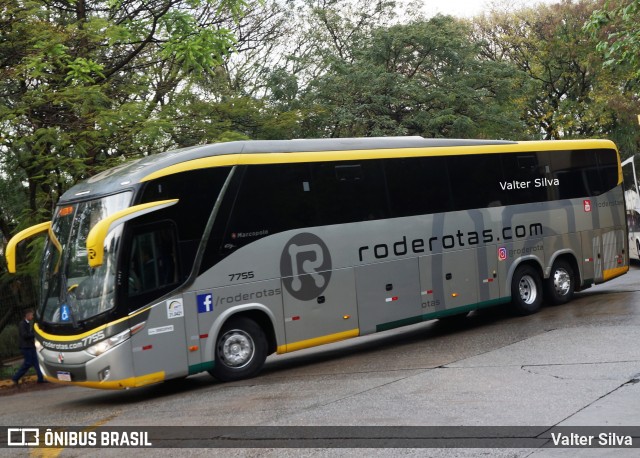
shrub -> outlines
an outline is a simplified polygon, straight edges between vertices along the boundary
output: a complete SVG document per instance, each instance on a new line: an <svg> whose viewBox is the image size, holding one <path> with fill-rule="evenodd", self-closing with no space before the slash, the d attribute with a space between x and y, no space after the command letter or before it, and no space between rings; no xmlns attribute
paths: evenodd
<svg viewBox="0 0 640 458"><path fill-rule="evenodd" d="M17 325L7 325L4 329L0 334L0 361L9 358L20 356L20 352L18 346L18 330Z"/></svg>

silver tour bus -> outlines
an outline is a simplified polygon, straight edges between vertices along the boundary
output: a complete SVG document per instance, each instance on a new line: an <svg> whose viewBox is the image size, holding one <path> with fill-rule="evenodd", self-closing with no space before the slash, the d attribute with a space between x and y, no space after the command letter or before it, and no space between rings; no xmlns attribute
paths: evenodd
<svg viewBox="0 0 640 458"><path fill-rule="evenodd" d="M47 236L40 273L40 301L35 318L39 361L48 381L112 389L137 387L207 371L223 382L255 376L263 367L266 357L505 303L521 316L537 312L543 300L556 305L569 301L575 292L622 275L628 271L628 248L621 166L615 144L605 140L512 142L508 141L424 139L419 137L268 141L243 141L192 147L143 158L102 173L72 187L60 199L52 220L22 231L9 242L6 253L9 270L14 272L17 243L42 232Z"/></svg>

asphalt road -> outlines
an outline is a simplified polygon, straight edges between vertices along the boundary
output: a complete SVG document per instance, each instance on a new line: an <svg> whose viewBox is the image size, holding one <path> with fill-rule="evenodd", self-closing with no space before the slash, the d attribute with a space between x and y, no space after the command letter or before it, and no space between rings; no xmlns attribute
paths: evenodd
<svg viewBox="0 0 640 458"><path fill-rule="evenodd" d="M223 385L204 373L181 381L127 391L101 391L72 387L17 392L0 397L0 424L5 426L82 427L86 430L100 426L128 426L144 428L154 426L466 426L559 427L598 426L604 433L610 428L635 425L640 432L640 294L640 267L633 265L628 275L581 293L568 305L543 308L536 316L514 317L499 309L475 312L459 323L434 321L269 359L261 377ZM362 449L181 449L181 456L423 456L637 456L637 450L630 450L521 448L369 449L364 454ZM177 449L130 450L116 449L0 449L0 455L15 456L176 456Z"/></svg>

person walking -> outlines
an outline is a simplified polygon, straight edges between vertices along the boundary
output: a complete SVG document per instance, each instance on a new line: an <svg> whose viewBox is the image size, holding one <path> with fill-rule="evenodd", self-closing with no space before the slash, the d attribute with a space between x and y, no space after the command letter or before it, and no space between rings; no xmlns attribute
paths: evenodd
<svg viewBox="0 0 640 458"><path fill-rule="evenodd" d="M32 309L29 309L25 312L24 319L20 321L18 328L19 334L19 346L24 358L23 364L14 375L12 379L14 386L18 386L20 378L27 372L30 367L34 367L37 375L37 383L46 383L41 372L38 362L35 344L35 336L33 328L33 321L34 313Z"/></svg>

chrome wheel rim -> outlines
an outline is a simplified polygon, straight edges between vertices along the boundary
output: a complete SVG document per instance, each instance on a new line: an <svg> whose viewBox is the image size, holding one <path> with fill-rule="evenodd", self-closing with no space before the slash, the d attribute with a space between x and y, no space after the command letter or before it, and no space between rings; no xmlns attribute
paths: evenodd
<svg viewBox="0 0 640 458"><path fill-rule="evenodd" d="M537 297L537 288L536 284L534 280L531 276L525 275L520 280L518 285L519 289L520 297L524 303L529 304L534 303Z"/></svg>
<svg viewBox="0 0 640 458"><path fill-rule="evenodd" d="M249 334L241 330L231 330L226 332L220 340L218 347L218 353L220 358L225 365L235 368L242 368L250 363L255 353L255 345L253 340Z"/></svg>
<svg viewBox="0 0 640 458"><path fill-rule="evenodd" d="M563 296L569 293L571 286L571 278L568 272L564 269L557 269L554 274L554 286L556 291L558 295Z"/></svg>

